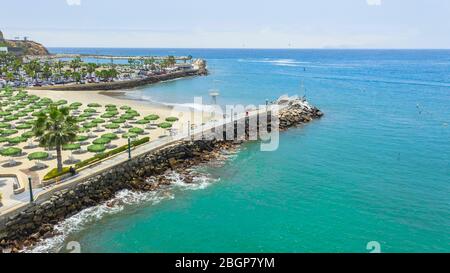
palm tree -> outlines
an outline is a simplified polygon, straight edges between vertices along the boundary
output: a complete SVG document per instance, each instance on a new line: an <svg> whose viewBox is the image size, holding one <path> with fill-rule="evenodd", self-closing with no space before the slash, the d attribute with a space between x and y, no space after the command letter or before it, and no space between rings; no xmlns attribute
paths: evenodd
<svg viewBox="0 0 450 273"><path fill-rule="evenodd" d="M89 73L89 77L92 78L93 74L96 70L97 66L98 68L97 64L93 63L88 63L87 66L87 72Z"/></svg>
<svg viewBox="0 0 450 273"><path fill-rule="evenodd" d="M64 67L64 63L60 60L58 61L57 61L54 65L57 70L58 70L59 74L62 74L62 70Z"/></svg>
<svg viewBox="0 0 450 273"><path fill-rule="evenodd" d="M79 67L80 69L82 62L82 61L80 57L77 57L73 59L70 63L70 68L74 69L73 70L73 72L76 72Z"/></svg>
<svg viewBox="0 0 450 273"><path fill-rule="evenodd" d="M46 79L48 80L52 75L53 74L51 68L50 64L47 61L44 65L42 72L42 76Z"/></svg>
<svg viewBox="0 0 450 273"><path fill-rule="evenodd" d="M35 136L39 138L40 144L47 147L55 147L57 154L57 169L60 174L63 168L62 163L62 156L61 151L63 145L68 144L76 140L76 138L79 128L75 117L71 116L70 111L68 107L61 107L59 108L55 105L50 105L48 114L42 113L39 115L32 129Z"/></svg>

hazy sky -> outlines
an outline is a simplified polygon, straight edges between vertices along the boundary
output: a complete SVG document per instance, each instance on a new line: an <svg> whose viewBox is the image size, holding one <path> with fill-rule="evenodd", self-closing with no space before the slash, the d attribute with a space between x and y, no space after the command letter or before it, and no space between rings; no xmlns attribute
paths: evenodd
<svg viewBox="0 0 450 273"><path fill-rule="evenodd" d="M329 47L348 48L450 48L450 0L219 0L173 0L169 1L155 0L16 0L12 1L0 0L0 28L8 38L25 35L50 47L178 47L223 48L227 47L240 48L325 48Z"/></svg>

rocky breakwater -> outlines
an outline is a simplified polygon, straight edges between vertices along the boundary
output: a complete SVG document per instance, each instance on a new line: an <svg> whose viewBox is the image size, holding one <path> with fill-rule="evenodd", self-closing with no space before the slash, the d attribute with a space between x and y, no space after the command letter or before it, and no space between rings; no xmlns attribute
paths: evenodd
<svg viewBox="0 0 450 273"><path fill-rule="evenodd" d="M306 100L300 99L295 99L287 101L287 107L283 108L279 113L279 126L280 130L285 130L290 127L298 125L298 124L307 123L315 119L321 118L324 114L316 107L310 105Z"/></svg>
<svg viewBox="0 0 450 273"><path fill-rule="evenodd" d="M0 252L18 252L24 248L32 246L41 240L58 235L54 226L65 219L76 214L84 209L104 203L111 207L116 205L112 200L116 193L126 189L136 191L155 191L171 184L171 180L166 176L168 172L175 171L181 175L183 183L193 183L193 174L189 171L190 167L214 160L224 162L227 154L238 147L240 142L211 140L196 140L177 143L163 149L140 156L105 171L101 174L91 177L71 188L62 190L53 194L49 199L36 202L23 211L0 222ZM282 131L300 124L306 123L323 116L321 111L304 100L298 99L292 99L278 103L284 106L279 113L279 126Z"/></svg>
<svg viewBox="0 0 450 273"><path fill-rule="evenodd" d="M163 186L171 183L164 174L169 171L175 170L184 176L185 183L190 183L192 178L187 169L192 166L218 158L222 156L221 151L232 149L236 145L230 142L211 140L200 140L191 142L184 142L138 157L106 171L99 175L90 178L72 188L62 190L53 194L50 199L33 204L25 210L7 219L0 228L0 252L18 252L23 249L31 246L44 239L57 235L54 226L63 220L74 215L82 210L111 200L118 191L126 189L137 191L154 191ZM108 206L114 206L114 203L107 203Z"/></svg>

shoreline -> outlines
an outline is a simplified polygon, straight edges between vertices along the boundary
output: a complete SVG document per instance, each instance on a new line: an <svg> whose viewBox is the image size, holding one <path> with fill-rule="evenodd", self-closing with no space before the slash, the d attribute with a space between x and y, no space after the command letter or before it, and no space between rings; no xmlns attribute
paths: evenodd
<svg viewBox="0 0 450 273"><path fill-rule="evenodd" d="M171 191L180 186L188 188L201 189L205 187L204 183L211 185L217 181L209 176L209 182L198 182L195 178L204 178L205 176L200 176L196 169L206 166L213 167L220 167L234 154L238 151L242 143L224 142L220 142L209 151L205 151L189 160L175 163L163 173L143 178L135 178L130 187L116 192L108 199L88 208L94 211L97 209L106 208L112 215L123 210L125 205L138 205L144 202L154 201L150 199L136 200L131 204L127 204L127 200L123 200L120 196L123 191L127 191L131 195L143 196L150 194L153 196L158 196L163 199L172 199ZM42 252L41 247L47 252L56 249L58 245L52 244L52 240L59 236L62 236L63 242L73 231L72 227L70 231L65 232L61 229L65 221L70 221L70 217L83 217L83 210L75 214L52 226L45 226L39 233L40 237L34 236L24 242L18 252L25 253L29 253ZM84 225L82 219L80 226Z"/></svg>
<svg viewBox="0 0 450 273"><path fill-rule="evenodd" d="M88 208L97 206L113 199L116 193L125 189L136 191L155 191L168 184L164 179L164 174L169 170L185 170L190 167L196 166L203 162L209 162L220 157L220 151L231 150L241 144L244 140L214 140L182 141L149 153L145 153L110 169L105 169L94 177L89 178L71 188L63 189L54 193L50 199L42 203L37 203L19 214L9 218L2 230L2 234L0 242L0 252L19 252L36 244L44 239L48 239L58 235L55 228L58 224ZM283 130L320 118L323 114L316 108L296 100L291 102L279 114L280 119L279 128ZM157 182L147 183L150 178Z"/></svg>
<svg viewBox="0 0 450 273"><path fill-rule="evenodd" d="M99 91L118 90L122 90L131 89L142 86L172 80L183 78L198 76L204 76L208 75L208 70L204 68L200 68L187 71L175 72L166 74L149 76L145 78L141 79L127 80L123 81L109 82L94 83L80 84L58 85L51 86L35 87L29 88L29 90L41 90L64 91Z"/></svg>

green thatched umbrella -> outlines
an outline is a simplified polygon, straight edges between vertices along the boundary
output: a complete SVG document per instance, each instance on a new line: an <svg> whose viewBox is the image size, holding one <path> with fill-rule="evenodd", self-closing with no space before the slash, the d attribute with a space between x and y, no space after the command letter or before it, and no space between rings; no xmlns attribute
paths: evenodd
<svg viewBox="0 0 450 273"><path fill-rule="evenodd" d="M90 122L97 124L105 123L105 120L100 118L98 118L93 120Z"/></svg>
<svg viewBox="0 0 450 273"><path fill-rule="evenodd" d="M167 117L165 120L165 121L170 122L175 122L179 120L177 117Z"/></svg>
<svg viewBox="0 0 450 273"><path fill-rule="evenodd" d="M157 120L160 118L158 115L152 114L147 116L146 115L145 119L148 120L152 121Z"/></svg>
<svg viewBox="0 0 450 273"><path fill-rule="evenodd" d="M86 113L93 113L98 112L93 108L87 108L83 111Z"/></svg>
<svg viewBox="0 0 450 273"><path fill-rule="evenodd" d="M131 112L133 113L128 113L128 115L134 115L132 116L137 117L141 116L140 113L136 112Z"/></svg>
<svg viewBox="0 0 450 273"><path fill-rule="evenodd" d="M129 120L134 119L135 116L132 114L124 114L119 117L122 119Z"/></svg>
<svg viewBox="0 0 450 273"><path fill-rule="evenodd" d="M0 128L10 128L11 126L11 124L2 122L0 122Z"/></svg>
<svg viewBox="0 0 450 273"><path fill-rule="evenodd" d="M93 144L99 144L103 145L108 144L111 142L111 139L107 138L100 137L102 138L95 139L93 142Z"/></svg>
<svg viewBox="0 0 450 273"><path fill-rule="evenodd" d="M21 111L24 113L29 113L34 112L34 109L30 108L27 108Z"/></svg>
<svg viewBox="0 0 450 273"><path fill-rule="evenodd" d="M46 152L39 151L41 152L35 152L31 153L27 156L29 160L43 160L48 158L49 156L50 155Z"/></svg>
<svg viewBox="0 0 450 273"><path fill-rule="evenodd" d="M112 140L118 139L118 136L116 134L112 133L106 133L108 134L104 134L100 137L103 138L104 138Z"/></svg>
<svg viewBox="0 0 450 273"><path fill-rule="evenodd" d="M142 119L135 122L138 124L142 124L141 125L150 123L151 121L146 119Z"/></svg>
<svg viewBox="0 0 450 273"><path fill-rule="evenodd" d="M165 122L161 123L158 125L160 128L167 129L172 127L172 124L169 122Z"/></svg>
<svg viewBox="0 0 450 273"><path fill-rule="evenodd" d="M84 113L78 116L81 118L87 118L92 116L94 114L92 113Z"/></svg>
<svg viewBox="0 0 450 273"><path fill-rule="evenodd" d="M107 112L103 114L102 113L101 118L111 118L115 116L115 115L108 112Z"/></svg>
<svg viewBox="0 0 450 273"><path fill-rule="evenodd" d="M79 132L82 133L86 133L90 132L90 129L82 127L80 129L79 127Z"/></svg>
<svg viewBox="0 0 450 273"><path fill-rule="evenodd" d="M118 124L111 123L113 124L106 124L104 127L108 129L116 129L120 128L120 125Z"/></svg>
<svg viewBox="0 0 450 273"><path fill-rule="evenodd" d="M122 124L126 122L126 120L121 118L117 118L119 119L115 119L110 122L117 124Z"/></svg>
<svg viewBox="0 0 450 273"><path fill-rule="evenodd" d="M58 105L58 106L67 104L67 100L60 100L54 103L57 105Z"/></svg>
<svg viewBox="0 0 450 273"><path fill-rule="evenodd" d="M128 130L130 131L128 132L136 134L140 134L144 133L144 130L141 128L135 127Z"/></svg>
<svg viewBox="0 0 450 273"><path fill-rule="evenodd" d="M106 150L106 147L102 144L93 144L95 145L91 145L87 147L87 150L90 152L96 153L100 153Z"/></svg>
<svg viewBox="0 0 450 273"><path fill-rule="evenodd" d="M107 109L106 113L110 115L114 115L115 116L119 114L119 113L120 112L115 109Z"/></svg>
<svg viewBox="0 0 450 273"><path fill-rule="evenodd" d="M78 122L82 122L86 121L87 118L86 117L82 117L80 116L76 118L77 123Z"/></svg>
<svg viewBox="0 0 450 273"><path fill-rule="evenodd" d="M126 138L136 138L137 136L137 134L133 133L127 133L125 134L124 135L123 133L122 138L128 139Z"/></svg>
<svg viewBox="0 0 450 273"><path fill-rule="evenodd" d="M0 150L0 155L5 156L16 156L21 154L22 152L23 151L19 148L15 147L10 147Z"/></svg>
<svg viewBox="0 0 450 273"><path fill-rule="evenodd" d="M97 126L97 124L91 122L89 123L85 123L84 122L83 127L88 129L93 128Z"/></svg>
<svg viewBox="0 0 450 273"><path fill-rule="evenodd" d="M12 115L8 116L4 117L4 119L2 120L7 121L14 121L18 119L18 117L14 115Z"/></svg>
<svg viewBox="0 0 450 273"><path fill-rule="evenodd" d="M83 105L81 102L73 102L75 103L71 103L70 106L73 107L79 107Z"/></svg>
<svg viewBox="0 0 450 273"><path fill-rule="evenodd" d="M3 117L11 115L11 112L5 111L0 111L0 117Z"/></svg>
<svg viewBox="0 0 450 273"><path fill-rule="evenodd" d="M16 125L16 129L22 130L25 129L31 129L33 126L29 124L21 124L17 126Z"/></svg>
<svg viewBox="0 0 450 273"><path fill-rule="evenodd" d="M8 142L8 138L6 137L0 137L0 143Z"/></svg>
<svg viewBox="0 0 450 273"><path fill-rule="evenodd" d="M36 163L35 168L41 169L45 168L49 167L43 164L39 164L41 163L38 161L46 159L49 157L49 154L46 152L39 151L41 152L36 152L32 153L27 156L30 161L35 160L36 160Z"/></svg>
<svg viewBox="0 0 450 273"><path fill-rule="evenodd" d="M121 106L120 109L123 110L128 110L132 108L128 106L127 106Z"/></svg>
<svg viewBox="0 0 450 273"><path fill-rule="evenodd" d="M11 144L18 144L22 142L24 142L28 139L27 138L20 136L19 136L12 138L8 139L8 143Z"/></svg>
<svg viewBox="0 0 450 273"><path fill-rule="evenodd" d="M2 134L4 136L8 136L18 133L18 130L14 129L7 129L3 131Z"/></svg>
<svg viewBox="0 0 450 273"><path fill-rule="evenodd" d="M18 118L27 116L29 114L22 112L17 112L14 116L18 117Z"/></svg>
<svg viewBox="0 0 450 273"><path fill-rule="evenodd" d="M84 135L80 135L76 137L76 141L82 142L88 140L89 138L89 137Z"/></svg>
<svg viewBox="0 0 450 273"><path fill-rule="evenodd" d="M31 131L27 131L27 132L21 134L21 136L28 139L29 138L33 137L34 135L35 134Z"/></svg>
<svg viewBox="0 0 450 273"><path fill-rule="evenodd" d="M117 106L113 104L109 104L105 105L105 108L116 108Z"/></svg>
<svg viewBox="0 0 450 273"><path fill-rule="evenodd" d="M72 143L68 144L62 146L63 150L68 150L72 151L80 149L81 145L78 143Z"/></svg>
<svg viewBox="0 0 450 273"><path fill-rule="evenodd" d="M101 105L97 103L91 103L87 105L88 107L95 108L101 107Z"/></svg>

